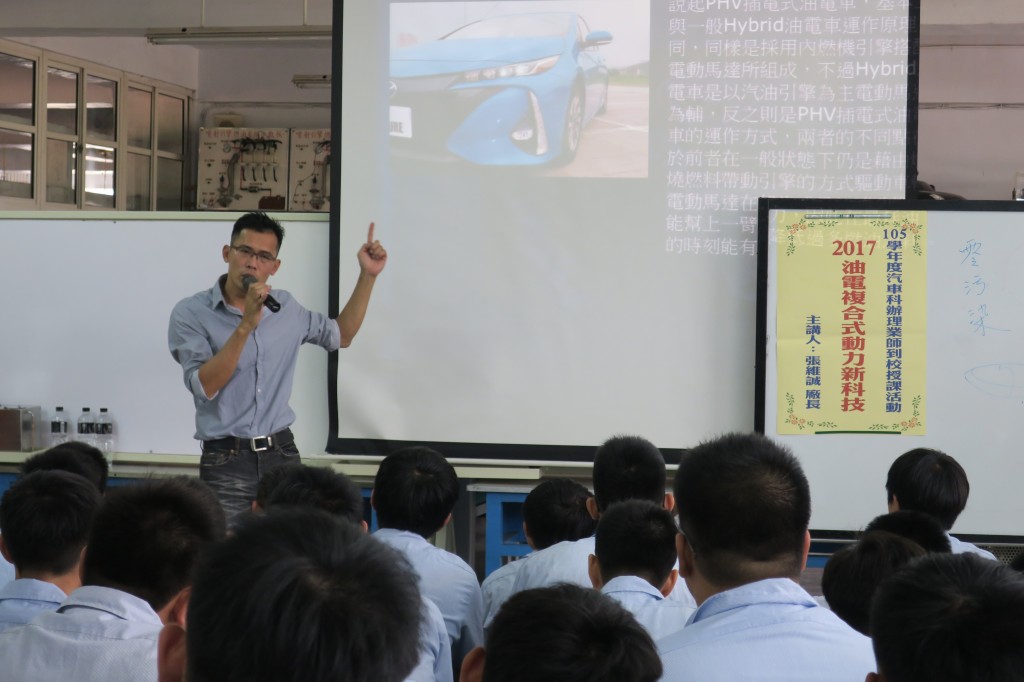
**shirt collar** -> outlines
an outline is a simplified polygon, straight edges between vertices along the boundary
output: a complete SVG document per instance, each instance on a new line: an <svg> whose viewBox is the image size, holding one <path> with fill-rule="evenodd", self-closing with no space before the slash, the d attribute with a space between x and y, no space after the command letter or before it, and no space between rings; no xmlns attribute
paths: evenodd
<svg viewBox="0 0 1024 682"><path fill-rule="evenodd" d="M61 605L58 609L59 614L73 608L84 608L102 611L123 620L138 622L150 622L156 624L162 624L159 616L147 602L135 596L117 589L97 586L83 586L73 592Z"/></svg>
<svg viewBox="0 0 1024 682"><path fill-rule="evenodd" d="M7 599L24 599L46 601L57 603L64 602L67 596L62 590L52 583L28 578L12 580L0 590L0 600Z"/></svg>
<svg viewBox="0 0 1024 682"><path fill-rule="evenodd" d="M728 611L756 604L778 604L801 605L809 608L820 607L815 600L793 580L786 578L771 578L750 583L718 593L705 600L691 617L689 622L693 623Z"/></svg>
<svg viewBox="0 0 1024 682"><path fill-rule="evenodd" d="M601 590L602 594L621 593L625 592L636 593L642 593L652 597L657 600L663 600L664 597L658 589L653 586L647 581L637 576L626 575L613 578L604 584Z"/></svg>

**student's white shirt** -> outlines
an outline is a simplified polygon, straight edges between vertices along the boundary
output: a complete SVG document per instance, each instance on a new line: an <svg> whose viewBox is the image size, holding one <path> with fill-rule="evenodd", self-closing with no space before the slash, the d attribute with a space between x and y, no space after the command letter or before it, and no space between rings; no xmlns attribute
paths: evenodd
<svg viewBox="0 0 1024 682"><path fill-rule="evenodd" d="M995 561L998 560L994 554L971 543L960 540L951 535L947 531L946 535L949 540L951 548L952 554L970 553L975 554L987 559Z"/></svg>

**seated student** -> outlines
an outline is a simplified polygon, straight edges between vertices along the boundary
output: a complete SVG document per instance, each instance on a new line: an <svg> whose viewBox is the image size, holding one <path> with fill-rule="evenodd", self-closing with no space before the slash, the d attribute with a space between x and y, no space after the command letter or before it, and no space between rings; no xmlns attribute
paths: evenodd
<svg viewBox="0 0 1024 682"><path fill-rule="evenodd" d="M917 544L929 553L940 553L947 554L951 553L951 549L949 537L946 531L937 519L926 513L912 510L901 510L877 516L865 527L864 532L884 531L900 536Z"/></svg>
<svg viewBox="0 0 1024 682"><path fill-rule="evenodd" d="M651 637L623 607L613 600L599 593L570 584L524 591L511 597L499 611L487 635L485 648L476 648L465 659L461 673L462 682L647 682L655 682L661 678L662 666Z"/></svg>
<svg viewBox="0 0 1024 682"><path fill-rule="evenodd" d="M355 525L314 509L290 508L242 519L233 536L209 550L198 564L186 624L167 623L159 637L159 682L398 682L405 679L417 661L417 630L421 600L413 582L409 580L410 567L400 553L370 538Z"/></svg>
<svg viewBox="0 0 1024 682"><path fill-rule="evenodd" d="M889 511L908 510L922 511L934 517L944 526L953 554L968 552L974 553L991 560L996 560L992 553L951 536L949 532L966 505L969 493L969 483L963 467L952 457L940 451L927 448L916 448L905 453L894 461L889 470L886 482Z"/></svg>
<svg viewBox="0 0 1024 682"><path fill-rule="evenodd" d="M457 670L465 654L483 642L483 608L481 590L474 570L461 558L430 543L427 539L449 523L458 495L458 480L455 470L440 453L425 447L407 447L388 455L381 463L375 478L371 503L376 512L379 529L372 536L404 553L417 575L421 593L435 603L444 617L453 659L453 670Z"/></svg>
<svg viewBox="0 0 1024 682"><path fill-rule="evenodd" d="M913 560L926 555L926 550L912 540L884 531L873 531L862 534L855 543L845 546L831 555L822 573L821 588L830 609L852 627L863 634L868 635L869 611L872 597L880 583L899 569Z"/></svg>
<svg viewBox="0 0 1024 682"><path fill-rule="evenodd" d="M101 450L80 441L69 441L27 458L20 467L23 476L38 470L59 470L78 474L93 482L101 495L105 492L108 475L108 465ZM0 555L0 585L4 585L15 578L15 568Z"/></svg>
<svg viewBox="0 0 1024 682"><path fill-rule="evenodd" d="M868 681L884 680L890 682L933 682L937 680L955 680L959 682L978 682L1024 679L1024 580L1012 569L969 553L958 555L930 555L912 563L881 584L871 607L870 628L878 670L877 675L868 675Z"/></svg>
<svg viewBox="0 0 1024 682"><path fill-rule="evenodd" d="M594 588L615 599L634 615L639 623L645 627L653 639L658 640L681 629L695 609L690 605L666 599L676 584L678 573L673 567L677 560L675 539L678 531L671 513L655 503L645 500L629 500L612 505L602 514L595 535L595 553L589 557L589 569Z"/></svg>
<svg viewBox="0 0 1024 682"><path fill-rule="evenodd" d="M323 511L335 518L354 525L365 533L367 528L361 491L349 477L325 467L316 467L298 464L278 466L260 480L261 487L268 478L274 477L276 481L266 496L265 509L272 512L288 508L311 508ZM444 618L437 606L425 597L421 597L423 614L420 632L420 660L408 678L409 682L452 682L453 673L450 642Z"/></svg>
<svg viewBox="0 0 1024 682"><path fill-rule="evenodd" d="M70 592L81 586L79 571L81 558L100 498L98 491L89 481L78 475L61 471L38 471L17 479L0 499L0 553L15 566L17 579L0 588L0 631L26 623L41 612L56 610Z"/></svg>
<svg viewBox="0 0 1024 682"><path fill-rule="evenodd" d="M563 541L573 541L592 536L596 527L596 521L587 510L587 500L592 496L587 488L569 478L553 478L540 483L527 495L523 507L523 529L528 544L533 551L541 550ZM484 623L486 628L511 593L516 571L523 565L521 559L508 563L492 572L481 584L484 606Z"/></svg>
<svg viewBox="0 0 1024 682"><path fill-rule="evenodd" d="M97 512L82 561L82 586L71 593L56 612L40 614L26 625L0 632L0 653L4 679L40 682L66 682L70 680L90 680L146 682L156 680L157 639L163 623L184 621L193 566L201 551L225 536L225 517L212 491L195 478L175 477L116 488L106 495Z"/></svg>
<svg viewBox="0 0 1024 682"><path fill-rule="evenodd" d="M603 511L616 502L631 499L645 499L660 505L671 511L675 505L671 493L666 493L666 468L662 453L650 441L634 436L616 436L605 442L595 453L593 472L594 496L586 503L593 518L598 519ZM590 588L589 556L594 553L594 537L580 540L561 542L534 554L516 571L513 592L565 582ZM693 605L693 599L685 589L674 589L670 597Z"/></svg>
<svg viewBox="0 0 1024 682"><path fill-rule="evenodd" d="M674 481L680 530L677 540L680 570L699 606L684 628L659 642L667 682L688 680L740 682L744 680L812 680L819 682L858 680L874 668L870 640L852 629L837 616L821 606L798 584L810 547L809 525L811 502L808 482L797 460L787 449L757 434L729 434L701 444L683 458Z"/></svg>

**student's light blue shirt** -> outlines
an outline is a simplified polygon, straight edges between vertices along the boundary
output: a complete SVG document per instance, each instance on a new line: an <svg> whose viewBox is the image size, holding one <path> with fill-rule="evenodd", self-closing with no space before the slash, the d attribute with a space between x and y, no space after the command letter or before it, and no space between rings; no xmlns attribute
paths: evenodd
<svg viewBox="0 0 1024 682"><path fill-rule="evenodd" d="M513 588L517 571L533 553L530 553L516 560L510 562L493 571L481 584L484 613L484 627L486 631L494 617L504 603L513 593Z"/></svg>
<svg viewBox="0 0 1024 682"><path fill-rule="evenodd" d="M960 540L947 532L946 535L950 543L952 554L971 553L993 561L998 560L994 554L971 543Z"/></svg>
<svg viewBox="0 0 1024 682"><path fill-rule="evenodd" d="M67 682L81 680L111 682L157 682L157 643L162 624L158 615L145 601L119 590L94 586L85 586L74 591L55 612L41 614L27 624L0 632L0 669L3 679L21 682Z"/></svg>
<svg viewBox="0 0 1024 682"><path fill-rule="evenodd" d="M61 589L51 583L28 578L11 581L0 590L0 631L29 622L34 617L44 612L56 610L67 597Z"/></svg>
<svg viewBox="0 0 1024 682"><path fill-rule="evenodd" d="M453 658L453 668L459 666L467 653L477 646L483 646L483 608L481 591L475 572L460 557L435 546L422 537L415 533L393 529L381 529L372 534L375 538L402 552L419 576L419 586L422 594L435 603L443 616L451 643Z"/></svg>
<svg viewBox="0 0 1024 682"><path fill-rule="evenodd" d="M617 576L603 585L601 592L613 598L634 615L636 619L648 632L655 641L681 630L685 625L696 607L666 599L659 590L643 579L635 576Z"/></svg>
<svg viewBox="0 0 1024 682"><path fill-rule="evenodd" d="M426 597L422 597L424 610L420 633L420 658L416 667L405 682L453 682L454 677L453 673L450 642L443 616L436 605Z"/></svg>
<svg viewBox="0 0 1024 682"><path fill-rule="evenodd" d="M758 581L713 595L696 610L682 630L658 642L664 666L663 682L680 682L696 680L703 682L731 682L777 680L816 682L863 682L867 673L875 671L875 662L870 639L852 629L830 611L819 606L810 595L792 580L782 578Z"/></svg>
<svg viewBox="0 0 1024 682"><path fill-rule="evenodd" d="M185 385L193 395L196 411L196 439L207 440L230 436L249 438L268 435L289 427L296 418L289 405L298 351L303 343L313 343L333 352L341 346L340 330L335 320L324 315L306 310L286 291L274 289L273 294L281 306L277 314L265 309L260 322L247 340L235 372L226 385L214 396L206 396L198 376L198 369L222 348L234 333L243 314L225 301L221 288L222 277L212 288L180 301L172 311L169 324L168 341L171 355L182 367Z"/></svg>

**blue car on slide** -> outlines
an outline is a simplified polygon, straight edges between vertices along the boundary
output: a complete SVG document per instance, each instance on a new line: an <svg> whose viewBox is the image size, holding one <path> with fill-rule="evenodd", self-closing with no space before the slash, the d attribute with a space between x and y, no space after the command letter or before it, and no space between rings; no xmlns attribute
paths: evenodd
<svg viewBox="0 0 1024 682"><path fill-rule="evenodd" d="M609 31L591 31L582 17L569 11L510 15L488 18L465 25L434 41L390 50L389 110L392 150L399 156L436 160L461 160L480 165L521 166L566 162L575 157L584 127L608 105L608 69L598 47L612 41Z"/></svg>

